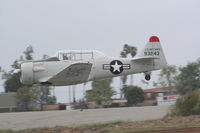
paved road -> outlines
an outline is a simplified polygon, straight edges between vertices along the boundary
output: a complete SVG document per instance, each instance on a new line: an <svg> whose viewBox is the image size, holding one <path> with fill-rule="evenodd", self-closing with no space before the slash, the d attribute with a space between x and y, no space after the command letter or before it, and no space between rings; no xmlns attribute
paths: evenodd
<svg viewBox="0 0 200 133"><path fill-rule="evenodd" d="M77 110L73 110L69 111L68 110L60 111L53 111L35 112L31 112L9 113L0 113L0 129L11 129L15 130L31 128L45 127L64 126L68 125L70 126L74 125L87 124L103 122L122 120L125 121L138 121L156 119L162 118L168 111L169 106L149 106L145 107L132 107L118 108L96 109L90 109L82 111Z"/></svg>

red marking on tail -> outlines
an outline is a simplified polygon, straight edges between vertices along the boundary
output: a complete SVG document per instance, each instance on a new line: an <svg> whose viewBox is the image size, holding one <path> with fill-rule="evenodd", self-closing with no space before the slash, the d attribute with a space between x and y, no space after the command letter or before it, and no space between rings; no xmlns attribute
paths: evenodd
<svg viewBox="0 0 200 133"><path fill-rule="evenodd" d="M160 42L159 38L156 36L151 36L149 40L149 42Z"/></svg>

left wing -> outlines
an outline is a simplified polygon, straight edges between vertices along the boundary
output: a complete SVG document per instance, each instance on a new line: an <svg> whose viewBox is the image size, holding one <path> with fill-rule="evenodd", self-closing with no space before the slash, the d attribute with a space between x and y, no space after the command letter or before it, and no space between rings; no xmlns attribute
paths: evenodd
<svg viewBox="0 0 200 133"><path fill-rule="evenodd" d="M92 64L90 63L75 63L77 64L73 64L61 71L57 74L50 78L47 82L54 83L52 84L56 83L57 84L65 82L65 83L69 82L71 84L75 84L83 82L86 82L87 81L91 70Z"/></svg>

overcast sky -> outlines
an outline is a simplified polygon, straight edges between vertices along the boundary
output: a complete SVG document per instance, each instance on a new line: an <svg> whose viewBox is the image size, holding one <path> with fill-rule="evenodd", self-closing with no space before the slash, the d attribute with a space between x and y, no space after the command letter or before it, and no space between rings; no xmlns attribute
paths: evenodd
<svg viewBox="0 0 200 133"><path fill-rule="evenodd" d="M10 70L10 65L14 60L20 56L28 45L32 45L35 51L34 57L37 59L41 59L43 54L53 55L57 50L64 49L68 50L75 49L93 49L101 51L106 54L112 56L118 56L124 44L126 43L137 47L140 52L151 35L156 35L160 37L161 43L165 53L169 65L170 64L180 66L196 60L200 57L200 46L199 42L200 34L200 0L15 0L0 0L0 65L6 70ZM68 92L67 87L60 87L56 90L56 94L60 102L66 102L65 98ZM134 83L142 86L141 83L141 79L143 79L143 75L137 74L134 78ZM82 90L82 86L76 86L79 92L81 97ZM118 85L117 80L119 79L115 79L114 88L116 89ZM0 91L4 90L2 85L0 87ZM157 75L155 73L154 76L153 81ZM65 93L66 95L60 96ZM4 82L0 81L1 84Z"/></svg>

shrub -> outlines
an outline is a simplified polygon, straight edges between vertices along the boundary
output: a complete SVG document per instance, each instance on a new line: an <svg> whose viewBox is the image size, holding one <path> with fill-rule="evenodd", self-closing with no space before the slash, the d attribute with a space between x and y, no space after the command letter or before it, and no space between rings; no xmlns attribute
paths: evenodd
<svg viewBox="0 0 200 133"><path fill-rule="evenodd" d="M142 89L143 88L141 88L137 86L128 86L126 87L125 88L125 97L128 103L128 105L136 105L136 104L144 101L144 93Z"/></svg>
<svg viewBox="0 0 200 133"><path fill-rule="evenodd" d="M182 116L195 115L200 114L200 91L192 91L184 95L177 99L176 103L171 109L171 113L169 114L173 115Z"/></svg>

